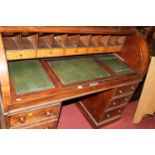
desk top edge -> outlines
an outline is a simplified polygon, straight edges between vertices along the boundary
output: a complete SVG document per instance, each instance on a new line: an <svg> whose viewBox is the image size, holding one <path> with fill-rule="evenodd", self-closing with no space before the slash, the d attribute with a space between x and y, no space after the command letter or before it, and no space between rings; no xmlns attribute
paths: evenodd
<svg viewBox="0 0 155 155"><path fill-rule="evenodd" d="M101 34L119 34L134 34L138 31L135 28L131 27L123 27L115 26L117 27L107 26L0 26L0 32L44 32L63 33L85 33L90 34L88 33Z"/></svg>

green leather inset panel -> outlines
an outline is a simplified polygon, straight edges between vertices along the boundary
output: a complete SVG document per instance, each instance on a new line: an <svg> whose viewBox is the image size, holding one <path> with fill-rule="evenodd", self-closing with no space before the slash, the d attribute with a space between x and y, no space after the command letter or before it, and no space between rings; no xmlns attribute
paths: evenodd
<svg viewBox="0 0 155 155"><path fill-rule="evenodd" d="M37 92L42 91L47 89L52 88L54 87L53 83L52 83L41 65L38 60L28 60L24 61L19 61L9 62L9 67L10 75L15 87L17 95L18 94L24 94Z"/></svg>
<svg viewBox="0 0 155 155"><path fill-rule="evenodd" d="M48 61L49 64L53 69L58 76L60 80L61 80L63 84L69 84L77 82L82 82L99 78L109 77L110 75L110 74L100 67L93 59L89 58L78 58L74 59L62 60L52 61Z"/></svg>
<svg viewBox="0 0 155 155"><path fill-rule="evenodd" d="M128 74L135 72L125 64L118 58L114 55L112 54L104 54L96 56L96 57L106 65L114 71L112 72L114 72L119 75Z"/></svg>

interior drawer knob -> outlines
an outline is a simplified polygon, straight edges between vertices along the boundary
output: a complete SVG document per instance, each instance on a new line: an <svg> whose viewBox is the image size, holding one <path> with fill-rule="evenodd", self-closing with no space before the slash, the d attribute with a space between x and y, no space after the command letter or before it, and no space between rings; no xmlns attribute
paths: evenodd
<svg viewBox="0 0 155 155"><path fill-rule="evenodd" d="M121 94L124 92L120 89L119 92Z"/></svg>
<svg viewBox="0 0 155 155"><path fill-rule="evenodd" d="M115 106L118 104L115 102L113 102L112 105Z"/></svg>
<svg viewBox="0 0 155 155"><path fill-rule="evenodd" d="M105 115L109 118L112 116L109 114Z"/></svg>
<svg viewBox="0 0 155 155"><path fill-rule="evenodd" d="M52 115L51 112L47 111L45 113L46 117L50 117Z"/></svg>
<svg viewBox="0 0 155 155"><path fill-rule="evenodd" d="M25 123L25 117L19 117L20 124L21 123Z"/></svg>
<svg viewBox="0 0 155 155"><path fill-rule="evenodd" d="M18 56L23 57L23 55L21 54Z"/></svg>

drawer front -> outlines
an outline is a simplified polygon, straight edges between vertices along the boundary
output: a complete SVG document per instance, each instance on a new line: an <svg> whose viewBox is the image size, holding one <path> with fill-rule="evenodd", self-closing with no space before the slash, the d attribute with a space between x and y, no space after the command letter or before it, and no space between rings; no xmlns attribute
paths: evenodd
<svg viewBox="0 0 155 155"><path fill-rule="evenodd" d="M107 110L113 109L114 108L118 106L124 105L128 103L132 96L132 94L125 96L120 98L111 100Z"/></svg>
<svg viewBox="0 0 155 155"><path fill-rule="evenodd" d="M46 119L46 120L38 122L27 124L19 126L13 127L10 129L53 129L57 128L57 124L58 120L56 119Z"/></svg>
<svg viewBox="0 0 155 155"><path fill-rule="evenodd" d="M36 56L36 50L23 50L19 51L7 51L6 53L8 61L9 60L16 60L20 59L35 58Z"/></svg>
<svg viewBox="0 0 155 155"><path fill-rule="evenodd" d="M57 125L57 121L51 121L43 123L42 123L38 125L33 125L29 127L26 128L29 129L56 129Z"/></svg>
<svg viewBox="0 0 155 155"><path fill-rule="evenodd" d="M30 123L35 122L49 118L57 118L59 114L60 108L60 104L56 104L58 105L49 106L51 107L42 108L35 110L29 110L29 111L18 114L17 114L10 116L10 124L11 128L13 126L17 126L26 124Z"/></svg>
<svg viewBox="0 0 155 155"><path fill-rule="evenodd" d="M138 85L137 83L133 83L135 84L131 84L126 86L119 87L116 91L115 95L113 96L119 96L127 93L134 92Z"/></svg>
<svg viewBox="0 0 155 155"><path fill-rule="evenodd" d="M43 57L50 57L59 56L63 56L64 54L64 49L38 49L37 52L37 56L38 58Z"/></svg>
<svg viewBox="0 0 155 155"><path fill-rule="evenodd" d="M110 120L114 117L121 115L122 115L122 113L126 106L125 106L118 108L114 110L105 112L104 116L102 120L102 121L106 121Z"/></svg>

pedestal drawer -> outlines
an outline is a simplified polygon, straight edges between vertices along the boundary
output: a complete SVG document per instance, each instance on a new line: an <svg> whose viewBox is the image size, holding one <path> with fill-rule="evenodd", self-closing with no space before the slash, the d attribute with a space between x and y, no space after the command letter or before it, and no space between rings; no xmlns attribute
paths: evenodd
<svg viewBox="0 0 155 155"><path fill-rule="evenodd" d="M116 91L115 95L113 96L118 96L131 92L135 91L136 87L137 89L138 84L136 83L131 84L126 86L119 87Z"/></svg>
<svg viewBox="0 0 155 155"><path fill-rule="evenodd" d="M126 104L127 104L132 96L132 94L119 98L111 100L111 101L107 109L108 112L108 109L111 109L116 107L119 106Z"/></svg>
<svg viewBox="0 0 155 155"><path fill-rule="evenodd" d="M59 114L60 108L60 104L56 104L51 106L39 108L37 109L29 110L25 112L21 112L17 114L12 115L8 118L10 118L10 125L11 127L16 126L18 126L31 123L36 122L49 118L57 118Z"/></svg>
<svg viewBox="0 0 155 155"><path fill-rule="evenodd" d="M110 120L115 117L121 115L122 115L122 113L124 109L126 106L124 106L119 108L118 108L114 110L105 112L104 116L102 120L103 122L106 121Z"/></svg>
<svg viewBox="0 0 155 155"><path fill-rule="evenodd" d="M57 126L58 119L48 119L38 122L27 124L26 124L19 126L13 127L10 129L55 129Z"/></svg>
<svg viewBox="0 0 155 155"><path fill-rule="evenodd" d="M48 121L40 124L38 125L33 125L33 124L29 127L26 128L29 129L56 129L57 125L57 121L59 120L51 120L53 121Z"/></svg>

